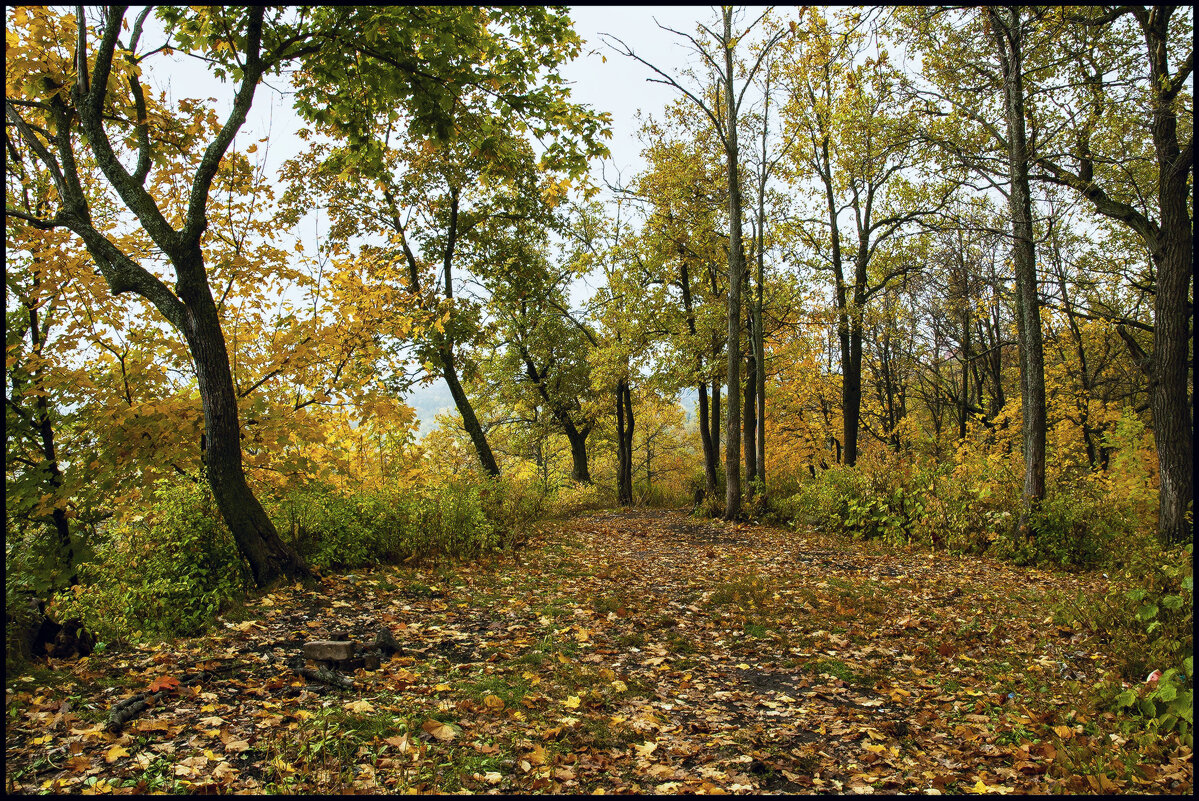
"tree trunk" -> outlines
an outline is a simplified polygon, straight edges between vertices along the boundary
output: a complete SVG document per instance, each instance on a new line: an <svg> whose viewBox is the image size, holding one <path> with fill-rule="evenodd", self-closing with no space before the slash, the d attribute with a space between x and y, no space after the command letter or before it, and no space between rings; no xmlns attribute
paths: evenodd
<svg viewBox="0 0 1199 801"><path fill-rule="evenodd" d="M757 414L756 419L757 478L763 492L765 491L765 379L763 305L763 258L759 254L757 297L755 302L754 321L754 340Z"/></svg>
<svg viewBox="0 0 1199 801"><path fill-rule="evenodd" d="M634 422L631 399L631 390L627 381L621 380L616 386L616 403L618 443L617 498L619 505L628 506L633 503L632 482L632 446L634 427Z"/></svg>
<svg viewBox="0 0 1199 801"><path fill-rule="evenodd" d="M725 457L726 495L725 520L739 519L741 507L741 457L740 360L741 296L740 292L744 267L744 254L742 244L742 203L739 173L739 158L737 132L737 97L734 84L731 7L723 7L724 28L726 127L726 161L729 196L730 231L728 255L729 277L727 316L727 375L728 407L726 429L726 452Z"/></svg>
<svg viewBox="0 0 1199 801"><path fill-rule="evenodd" d="M743 444L746 472L746 479L749 484L749 493L751 498L755 491L755 483L757 479L756 442L756 396L757 382L756 353L754 347L754 325L751 304L747 304L747 314L746 319L749 349L746 358L746 370L743 418Z"/></svg>
<svg viewBox="0 0 1199 801"><path fill-rule="evenodd" d="M1193 531L1186 518L1193 505L1193 430L1188 388L1188 371L1192 308L1189 295L1193 278L1193 235L1188 177L1193 168L1193 145L1188 145L1185 152L1180 148L1173 99L1165 88L1171 78L1166 59L1170 13L1156 7L1142 25L1150 55L1150 76L1155 95L1152 130L1159 175L1158 187L1160 216L1159 251L1153 255L1158 274L1154 304L1154 350L1151 363L1153 384L1151 400L1155 438L1159 461L1160 488L1158 529L1161 540L1170 546L1193 541Z"/></svg>
<svg viewBox="0 0 1199 801"><path fill-rule="evenodd" d="M699 427L704 458L705 484L705 493L714 496L718 490L718 481L716 473L718 456L710 428L708 403L706 383L701 379L697 385L698 397ZM690 283L690 278L685 249L681 245L679 249L680 267L680 283L684 307L689 331L693 338L697 333L693 310ZM697 375L703 375L703 354L697 354L696 361Z"/></svg>
<svg viewBox="0 0 1199 801"><path fill-rule="evenodd" d="M843 370L842 395L843 437L841 462L849 466L855 466L858 456L858 438L860 429L862 346L862 334L851 314L845 316L849 318L841 337Z"/></svg>
<svg viewBox="0 0 1199 801"><path fill-rule="evenodd" d="M720 446L721 416L721 385L719 379L713 379L711 391L711 413L709 421L710 429L710 437L713 445L714 465L718 473L721 466Z"/></svg>
<svg viewBox="0 0 1199 801"><path fill-rule="evenodd" d="M500 478L500 470L482 428L474 412L473 407L459 380L454 362L451 346L447 344L438 347L437 353L443 369L443 375L449 387L457 409L462 417L464 426L475 448L481 466L491 478Z"/></svg>
<svg viewBox="0 0 1199 801"><path fill-rule="evenodd" d="M1018 8L1010 7L1010 20L1004 20L997 10L989 8L993 32L1004 73L1004 96L1007 121L1009 173L1010 177L1009 210L1012 221L1017 323L1020 357L1023 424L1022 434L1025 469L1023 496L1022 528L1030 526L1030 515L1036 511L1045 494L1046 418L1043 345L1040 319L1029 182L1029 157L1025 127L1024 94L1022 68L1022 28Z"/></svg>
<svg viewBox="0 0 1199 801"><path fill-rule="evenodd" d="M592 480L589 472L588 457L586 446L586 440L591 428L580 429L575 426L568 416L562 416L559 420L570 443L572 458L572 472L571 476L574 481L586 484L591 484Z"/></svg>
<svg viewBox="0 0 1199 801"><path fill-rule="evenodd" d="M242 459L238 410L228 357L216 307L206 282L202 280L190 286L180 282L179 295L184 304L183 329L194 362L203 409L206 437L206 473L216 503L242 554L248 562L257 586L265 588L284 580L296 580L312 576L310 570L299 554L281 540L273 524L246 481ZM198 266L191 270L180 270L179 275L204 275L203 268Z"/></svg>
<svg viewBox="0 0 1199 801"><path fill-rule="evenodd" d="M718 490L717 463L718 458L717 445L713 442L710 427L707 386L705 382L701 381L697 384L698 397L699 426L704 457L705 493L714 496Z"/></svg>
<svg viewBox="0 0 1199 801"><path fill-rule="evenodd" d="M68 519L58 497L63 482L62 475L57 459L54 430L46 394L39 390L35 398L36 418L43 456L47 472L47 480L56 498L51 518L57 536L59 548L67 570L66 582L68 586L78 585L78 573ZM34 304L27 307L30 329L31 351L38 357L42 357L42 330L39 325L38 310ZM42 372L40 367L35 367L33 375L34 384L40 389L42 385Z"/></svg>

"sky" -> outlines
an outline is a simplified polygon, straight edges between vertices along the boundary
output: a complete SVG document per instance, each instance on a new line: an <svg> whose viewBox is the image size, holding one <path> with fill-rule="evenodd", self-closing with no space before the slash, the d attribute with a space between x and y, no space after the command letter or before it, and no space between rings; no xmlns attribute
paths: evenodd
<svg viewBox="0 0 1199 801"><path fill-rule="evenodd" d="M606 141L612 156L594 170L595 179L628 180L643 167L638 112L659 116L664 106L679 96L676 89L646 80L654 75L647 67L614 51L600 36L606 33L620 38L637 54L673 75L690 63L689 44L675 34L661 29L658 24L693 35L697 22L713 23L718 12L711 6L588 6L571 7L575 30L585 42L581 56L563 67L562 74L571 85L573 100L612 114L612 137ZM288 159L298 154L304 144L296 134L301 124L282 83L276 79L261 86L238 140L269 139L258 148L270 175ZM218 113L224 115L231 105L232 89L217 82L199 61L177 55L175 68L158 88L166 90L171 98L214 96ZM436 426L434 417L438 411L454 409L448 389L440 379L431 385L415 388L405 400L416 408L421 421L421 435ZM310 218L301 222L297 234L312 247L320 222ZM160 41L153 38L153 22L148 22L145 44Z"/></svg>

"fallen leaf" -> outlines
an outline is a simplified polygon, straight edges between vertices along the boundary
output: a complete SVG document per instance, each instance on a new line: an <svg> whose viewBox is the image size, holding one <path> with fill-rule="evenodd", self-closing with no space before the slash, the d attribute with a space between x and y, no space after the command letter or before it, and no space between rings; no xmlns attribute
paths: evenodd
<svg viewBox="0 0 1199 801"><path fill-rule="evenodd" d="M110 764L114 762L119 758L129 756L130 752L121 745L112 745L105 753L105 761Z"/></svg>
<svg viewBox="0 0 1199 801"><path fill-rule="evenodd" d="M453 740L458 734L451 725L432 719L428 719L422 725L422 729L440 741L445 742Z"/></svg>

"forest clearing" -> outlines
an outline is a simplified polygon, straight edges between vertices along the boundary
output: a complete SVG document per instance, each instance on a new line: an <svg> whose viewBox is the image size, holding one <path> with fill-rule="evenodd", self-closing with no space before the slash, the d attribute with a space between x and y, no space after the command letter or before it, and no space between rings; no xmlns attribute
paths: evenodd
<svg viewBox="0 0 1199 801"><path fill-rule="evenodd" d="M1104 592L1102 578L1014 567L987 559L867 547L807 531L701 521L677 511L600 512L546 525L520 553L470 565L372 570L330 577L316 586L278 589L223 617L210 636L115 651L9 679L6 782L9 792L385 792L750 793L845 792L1189 793L1194 778L1189 748L1161 744L1144 751L1122 735L1114 714L1080 704L1084 691L1115 664L1110 644L1044 615L1055 604ZM303 643L343 631L354 641L369 642L381 626L394 632L401 650L377 670L352 672L353 688L341 689L307 681L286 664ZM110 709L122 700L161 687L169 689L117 735L104 729Z"/></svg>
<svg viewBox="0 0 1199 801"><path fill-rule="evenodd" d="M5 781L9 792L103 794L154 792L1191 793L1193 783L1194 289L1194 9L1189 6L613 7L414 5L16 7L6 13Z"/></svg>

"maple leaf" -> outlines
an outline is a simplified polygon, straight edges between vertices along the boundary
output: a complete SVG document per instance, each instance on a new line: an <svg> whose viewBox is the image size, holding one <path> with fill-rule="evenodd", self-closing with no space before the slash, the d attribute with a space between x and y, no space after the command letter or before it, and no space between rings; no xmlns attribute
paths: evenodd
<svg viewBox="0 0 1199 801"><path fill-rule="evenodd" d="M147 689L151 692L156 692L178 688L180 684L180 680L172 676L163 676L157 678L150 682Z"/></svg>

